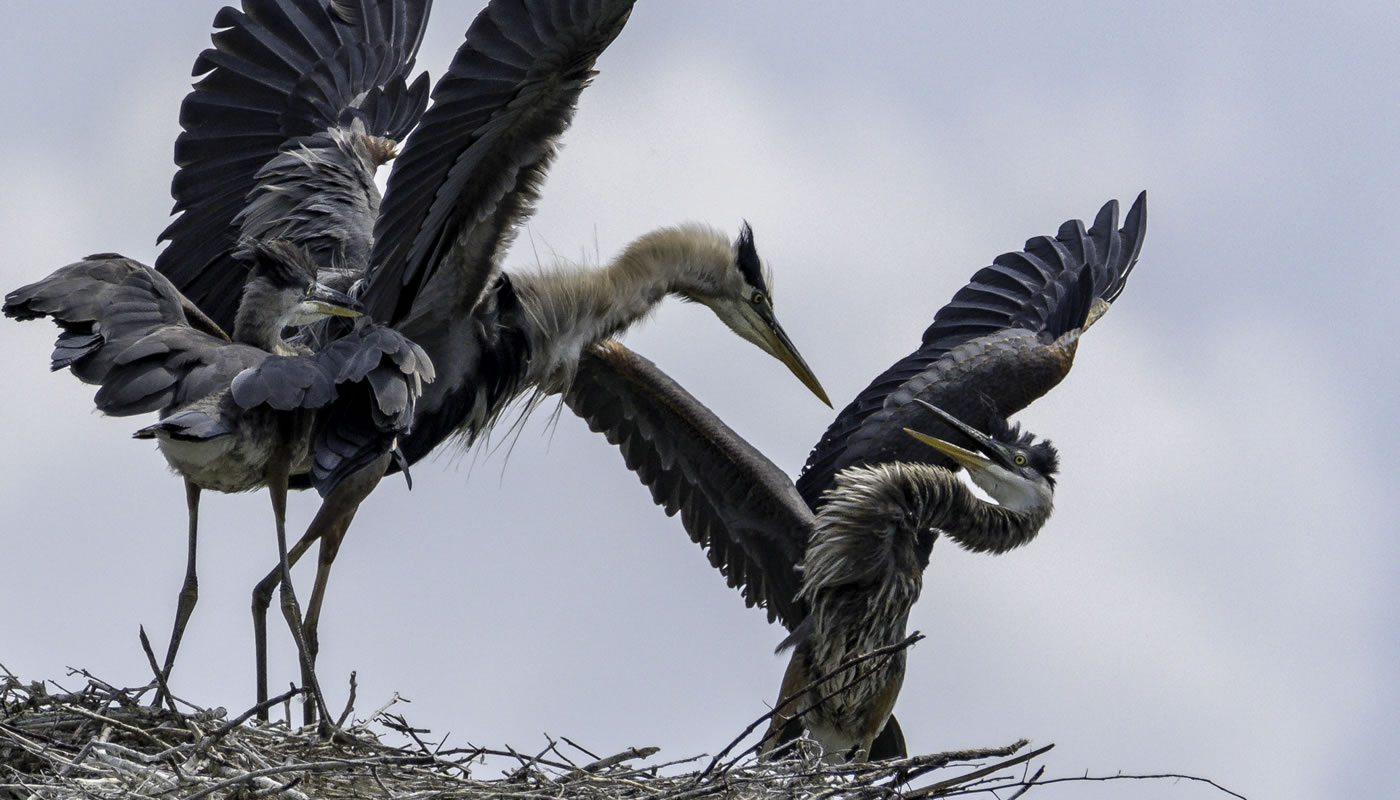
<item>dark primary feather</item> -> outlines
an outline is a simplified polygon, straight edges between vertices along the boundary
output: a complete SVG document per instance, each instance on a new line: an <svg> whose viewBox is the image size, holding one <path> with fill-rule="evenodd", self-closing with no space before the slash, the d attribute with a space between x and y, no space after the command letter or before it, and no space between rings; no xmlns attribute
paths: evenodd
<svg viewBox="0 0 1400 800"><path fill-rule="evenodd" d="M538 186L555 151L555 141L571 121L578 96L592 77L595 58L617 36L631 11L632 0L579 0L567 4L545 0L496 0L472 24L446 75L434 86L431 105L393 165L374 235L374 272L365 302L372 316L394 323L423 311L423 288L443 269L453 269L451 290L436 286L432 295L444 295L444 314L452 308L470 307L491 281L497 255L509 244L514 227L534 209ZM443 264L453 246L460 247L450 268Z"/></svg>
<svg viewBox="0 0 1400 800"><path fill-rule="evenodd" d="M1077 337L1096 302L1110 303L1119 296L1138 257L1145 233L1145 191L1130 208L1119 230L1117 201L1106 203L1087 232L1078 219L1063 223L1055 237L1041 236L1028 240L1023 251L1004 254L985 267L936 314L919 348L876 377L837 417L811 452L796 485L804 498L814 508L838 472L852 465L902 460L922 461L954 468L952 462L903 435L902 427L913 427L935 436L952 437L956 432L911 401L917 396L947 411L983 431L994 416L1009 417L1058 384L1071 368Z"/></svg>
<svg viewBox="0 0 1400 800"><path fill-rule="evenodd" d="M258 181L256 176L282 151L305 146L326 153L326 130L359 122L367 134L398 139L415 123L426 101L426 76L409 86L406 82L425 28L430 0L398 0L376 3L365 0L339 0L332 11L320 0L244 0L242 11L224 7L216 17L213 44L195 60L193 75L203 75L181 105L180 119L183 130L174 147L178 171L171 186L178 216L159 236L170 243L155 264L219 324L230 327L244 277L244 266L231 256L241 234L237 218ZM344 237L360 237L367 252L371 219L350 223ZM317 253L319 264L330 265L325 253Z"/></svg>
<svg viewBox="0 0 1400 800"><path fill-rule="evenodd" d="M693 540L706 549L711 564L722 571L731 587L739 588L749 606L764 606L771 622L776 619L791 629L802 617L796 598L801 579L795 568L803 556L814 519L785 474L652 363L615 342L606 341L585 354L565 400L571 409L620 448L627 465L650 490L654 501L670 515L681 513L684 526Z"/></svg>

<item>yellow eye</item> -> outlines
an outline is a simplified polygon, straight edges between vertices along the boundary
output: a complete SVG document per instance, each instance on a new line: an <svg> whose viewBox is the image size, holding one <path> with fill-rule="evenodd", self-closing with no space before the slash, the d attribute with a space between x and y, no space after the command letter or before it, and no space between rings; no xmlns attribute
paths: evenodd
<svg viewBox="0 0 1400 800"><path fill-rule="evenodd" d="M1023 454L1016 454L1013 460L1016 466L1025 466L1027 463L1027 457Z"/></svg>
<svg viewBox="0 0 1400 800"><path fill-rule="evenodd" d="M752 302L756 305L763 305L766 301L765 295L760 291L756 291L752 296Z"/></svg>

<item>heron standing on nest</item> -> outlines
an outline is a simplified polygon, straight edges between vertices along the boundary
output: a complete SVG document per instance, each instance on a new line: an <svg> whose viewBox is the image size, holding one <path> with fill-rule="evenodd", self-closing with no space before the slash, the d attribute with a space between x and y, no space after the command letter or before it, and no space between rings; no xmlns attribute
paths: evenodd
<svg viewBox="0 0 1400 800"><path fill-rule="evenodd" d="M733 238L705 225L682 225L645 233L605 267L506 274L500 266L518 229L533 211L542 182L600 53L615 39L631 13L631 0L493 0L476 19L428 103L426 77L409 81L428 12L428 1L243 0L243 10L220 10L212 45L194 64L202 76L182 106L173 190L179 215L161 236L171 241L156 266L221 325L231 318L241 265L229 255L239 240L277 235L306 245L316 258L320 275L346 286L357 283L368 313L424 347L439 377L418 400L412 430L398 441L409 463L451 438L469 444L486 432L514 400L567 390L582 352L603 338L620 334L670 294L705 304L732 330L784 363L823 402L826 394L780 325L751 230L746 223ZM292 563L319 541L319 564L303 627L312 661L329 573L357 509L390 464L371 443L337 439L346 463L360 466L355 480L326 498L304 536L288 550ZM253 590L259 701L267 697L265 615L283 571L277 566ZM401 142L381 201L374 173Z"/></svg>
<svg viewBox="0 0 1400 800"><path fill-rule="evenodd" d="M1106 203L1089 229L1076 219L1061 226L1057 236L1029 239L1024 250L998 257L938 311L919 348L881 374L839 415L816 446L797 484L654 365L613 342L589 352L566 399L572 409L613 443L667 514L679 513L685 529L748 604L762 606L791 632L783 644L793 651L764 753L810 729L831 755L889 758L908 752L891 708L898 692L904 654L897 654L870 685L834 696L799 715L814 698L784 703L803 687L876 643L898 643L938 530L970 549L998 554L1031 540L1049 514L1056 460L1053 449L1008 425L1005 419L1059 383L1071 368L1080 337L1122 292L1145 236L1145 193L1133 205L1119 230L1117 202ZM998 504L977 502L952 475L964 467ZM906 428L931 433L939 445L911 438Z"/></svg>
<svg viewBox="0 0 1400 800"><path fill-rule="evenodd" d="M162 420L136 431L136 438L156 440L170 467L184 478L188 511L188 564L162 674L167 679L186 625L197 600L196 553L199 497L202 489L233 493L267 487L272 501L282 570L286 571L285 498L290 475L306 473L323 496L336 491L348 474L334 448L323 444L325 438L363 429L364 436L392 448L394 437L408 430L421 384L433 376L426 354L398 333L378 325L361 325L318 353L283 339L283 331L330 317L359 317L361 305L346 295L316 282L315 264L301 246L276 240L248 243L240 255L251 263L230 338L153 269L115 254L94 255L6 295L3 313L21 320L51 317L61 329L52 359L53 370L67 368L85 382L101 386L94 399L99 410L117 417L158 411ZM283 609L304 662L307 658L296 599L289 581L283 584ZM316 423L322 409L335 421Z"/></svg>
<svg viewBox="0 0 1400 800"><path fill-rule="evenodd" d="M890 717L906 671L906 651L900 650L873 664L841 668L848 661L903 641L909 613L918 598L935 539L941 533L968 551L1000 554L1032 540L1050 516L1058 457L1054 447L994 417L991 435L985 435L930 404L916 401L963 433L975 449L968 449L906 428L907 434L956 462L996 502L988 503L974 496L950 469L923 463L893 462L845 468L824 494L800 568L803 579L797 598L809 613L778 649L793 649L761 752L767 758L806 729L832 760L865 760Z"/></svg>

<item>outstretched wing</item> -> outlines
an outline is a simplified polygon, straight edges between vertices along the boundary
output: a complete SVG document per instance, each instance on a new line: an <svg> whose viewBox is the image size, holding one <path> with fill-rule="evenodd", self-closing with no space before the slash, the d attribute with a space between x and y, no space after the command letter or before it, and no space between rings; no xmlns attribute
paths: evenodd
<svg viewBox="0 0 1400 800"><path fill-rule="evenodd" d="M515 226L532 212L540 183L556 149L556 141L571 122L579 94L592 78L595 59L620 32L633 6L632 0L493 0L472 24L449 69L433 89L432 104L393 165L375 233L372 261L375 270L365 299L370 315L397 325L413 307L415 314L440 315L472 308L491 280L497 256L509 245ZM433 284L431 298L419 297L430 280Z"/></svg>
<svg viewBox="0 0 1400 800"><path fill-rule="evenodd" d="M112 254L100 254L60 269L40 281L7 294L3 313L23 320L48 316L61 328L51 363L54 369L67 367L84 382L100 385L94 400L99 411L119 417L173 408L226 389L234 376L266 359L266 353L252 346L229 342L221 330L196 310L163 275L133 260Z"/></svg>
<svg viewBox="0 0 1400 800"><path fill-rule="evenodd" d="M405 136L426 105L426 74L409 86L406 82L424 31L430 0L244 0L242 11L225 7L215 15L213 45L196 59L193 74L203 76L181 105L182 132L175 144L176 175L171 188L178 216L159 236L171 243L157 258L156 267L223 327L231 326L247 267L231 256L241 236L289 238L309 247L321 266L347 264L362 271L368 254L378 198L372 182L374 167L391 153L391 140Z"/></svg>
<svg viewBox="0 0 1400 800"><path fill-rule="evenodd" d="M6 315L23 321L48 316L61 328L50 363L53 370L69 368L73 374L89 384L103 384L123 348L160 329L183 327L215 341L228 342L228 336L173 287L169 280L142 263L119 255L107 253L94 255L59 269L43 279L8 293L2 309Z"/></svg>
<svg viewBox="0 0 1400 800"><path fill-rule="evenodd" d="M725 575L730 586L740 589L748 606L766 606L770 620L777 619L790 628L801 620L796 595L801 583L797 567L805 551L814 518L796 492L790 478L657 367L615 341L605 341L585 354L565 400L571 409L620 448L626 464L650 490L654 501L670 516L678 513L691 538L707 550L710 562Z"/></svg>
<svg viewBox="0 0 1400 800"><path fill-rule="evenodd" d="M1041 236L1028 240L1023 251L1001 255L975 275L935 316L919 348L876 377L837 417L810 454L796 485L813 509L839 472L849 466L898 460L932 462L955 469L955 465L904 435L902 427L913 427L937 436L958 435L911 400L918 396L985 432L993 416L1008 417L1057 385L1070 370L1079 336L1121 293L1139 255L1145 233L1146 192L1141 193L1118 228L1118 201L1106 203L1087 232L1079 219L1063 223L1055 237Z"/></svg>

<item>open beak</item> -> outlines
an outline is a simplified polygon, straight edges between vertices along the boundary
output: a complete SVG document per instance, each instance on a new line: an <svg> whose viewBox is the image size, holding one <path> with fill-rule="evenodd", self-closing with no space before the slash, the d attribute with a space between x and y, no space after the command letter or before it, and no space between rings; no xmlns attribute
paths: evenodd
<svg viewBox="0 0 1400 800"><path fill-rule="evenodd" d="M760 345L768 352L787 366L796 377L819 399L829 407L833 407L826 393L813 372L799 353L777 320L770 306L765 305L757 311L762 323L759 327Z"/></svg>
<svg viewBox="0 0 1400 800"><path fill-rule="evenodd" d="M362 303L346 294L319 283L314 283L308 289L302 300L302 306L314 314L352 318L360 316L365 311Z"/></svg>
<svg viewBox="0 0 1400 800"><path fill-rule="evenodd" d="M999 466L1005 469L1013 469L1010 461L997 442L941 409L921 399L913 398L919 403L938 416L945 422L961 432L974 442L981 453L972 451L938 438L906 428L905 432L917 440L934 448L971 472L984 472L992 466Z"/></svg>

